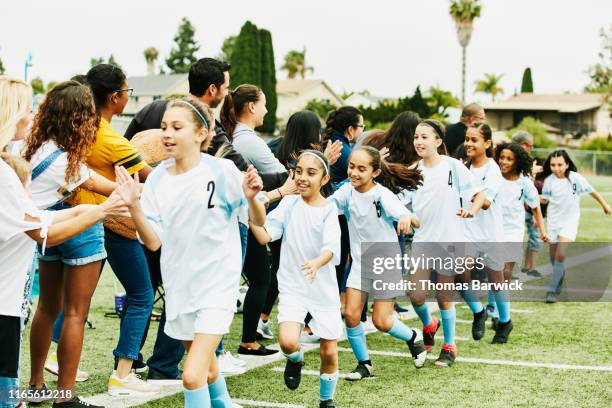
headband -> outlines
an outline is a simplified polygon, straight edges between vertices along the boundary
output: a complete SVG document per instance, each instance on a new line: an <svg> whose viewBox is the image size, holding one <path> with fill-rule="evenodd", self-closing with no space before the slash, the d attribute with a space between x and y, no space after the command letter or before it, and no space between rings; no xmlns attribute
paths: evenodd
<svg viewBox="0 0 612 408"><path fill-rule="evenodd" d="M179 100L175 100L175 102L181 103L186 105L190 107L197 115L200 120L206 129L207 130L209 130L208 122L206 120L196 107L187 101L180 99Z"/></svg>
<svg viewBox="0 0 612 408"><path fill-rule="evenodd" d="M328 166L325 162L323 158L322 158L318 155L312 152L306 151L302 153L301 153L299 157L300 158L305 155L307 155L312 156L316 158L321 162L323 166L325 171L325 175L329 175L329 170Z"/></svg>
<svg viewBox="0 0 612 408"><path fill-rule="evenodd" d="M434 129L434 130L437 134L439 139L442 139L442 131L436 123L430 120L424 120L422 123L426 124Z"/></svg>

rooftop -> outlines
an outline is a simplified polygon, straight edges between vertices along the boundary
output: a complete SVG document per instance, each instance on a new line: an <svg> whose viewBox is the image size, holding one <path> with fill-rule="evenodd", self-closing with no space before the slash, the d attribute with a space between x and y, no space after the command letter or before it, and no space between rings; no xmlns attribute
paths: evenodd
<svg viewBox="0 0 612 408"><path fill-rule="evenodd" d="M522 93L511 97L506 100L485 105L485 110L489 111L504 110L547 111L557 111L561 113L575 113L599 108L604 103L603 99L603 95L591 93L579 94L544 94Z"/></svg>

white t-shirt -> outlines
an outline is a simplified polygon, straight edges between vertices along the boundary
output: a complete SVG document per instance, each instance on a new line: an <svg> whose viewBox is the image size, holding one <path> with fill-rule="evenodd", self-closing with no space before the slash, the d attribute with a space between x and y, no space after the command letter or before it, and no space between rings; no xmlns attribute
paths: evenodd
<svg viewBox="0 0 612 408"><path fill-rule="evenodd" d="M503 183L503 177L498 165L492 158L488 158L486 164L477 168L472 165L470 169L474 177L474 181L484 193L487 199L491 204L487 210L482 209L476 213L474 217L464 219L466 227L466 237L468 241L480 243L493 242L503 242L504 237L503 228L503 220L502 209L498 202L498 196ZM471 206L471 203L464 200L463 207L468 210Z"/></svg>
<svg viewBox="0 0 612 408"><path fill-rule="evenodd" d="M363 193L358 192L350 183L345 183L328 199L335 203L338 210L338 214L347 216L350 242L350 251L352 260L351 273L361 277L361 263L362 243L393 242L397 243L399 254L399 245L397 233L393 223L404 215L412 214L393 193L385 187L377 184L367 192Z"/></svg>
<svg viewBox="0 0 612 408"><path fill-rule="evenodd" d="M35 179L32 182L31 188L32 194L32 199L36 204L39 209L46 209L67 197L71 192L90 178L92 172L84 163L80 164L78 181L66 183L65 176L66 169L68 165L68 154L63 152ZM34 168L51 154L59 148L54 141L50 140L42 145L34 154L30 161Z"/></svg>
<svg viewBox="0 0 612 408"><path fill-rule="evenodd" d="M22 305L27 274L35 252L36 243L24 232L40 228L44 230L52 221L52 214L48 212L42 212L37 210L33 202L28 197L20 181L15 173L4 161L0 159L0 183L2 190L0 198L0 315L22 317ZM23 220L26 214L40 218L41 222L28 222Z"/></svg>
<svg viewBox="0 0 612 408"><path fill-rule="evenodd" d="M260 173L278 173L287 172L287 170L274 155L264 140L257 135L253 129L241 123L238 123L232 136L233 140L232 144L234 148L245 160L248 164L252 164Z"/></svg>
<svg viewBox="0 0 612 408"><path fill-rule="evenodd" d="M414 242L442 242L449 243L466 241L464 223L457 213L462 206L471 203L473 196L483 189L474 182L474 177L464 164L453 158L446 156L440 156L441 160L435 167L425 167L422 159L418 163L418 168L423 176L423 184L414 191L407 191L405 195L405 203L411 203L414 213L419 219L421 224L420 228L415 229Z"/></svg>
<svg viewBox="0 0 612 408"><path fill-rule="evenodd" d="M498 196L498 202L502 209L503 217L504 242L522 242L523 240L525 225L525 204L534 209L539 207L539 202L537 189L530 178L521 175L517 180L508 180L504 178L501 189Z"/></svg>
<svg viewBox="0 0 612 408"><path fill-rule="evenodd" d="M560 229L564 226L578 224L580 215L580 194L589 193L595 191L590 184L583 176L575 172L571 171L568 178L559 178L552 174L545 179L542 190L542 196L549 200L547 212L548 228L556 230Z"/></svg>
<svg viewBox="0 0 612 408"><path fill-rule="evenodd" d="M173 320L180 314L190 313L205 308L213 308L235 311L236 306L235 297L239 284L242 265L241 246L238 222L238 211L247 204L242 185L244 176L231 161L203 154L199 165L185 173L171 176L167 169L174 164L174 160L166 160L156 167L146 180L141 198L141 205L146 216L162 243L160 264L165 292L166 311L168 320Z"/></svg>
<svg viewBox="0 0 612 408"><path fill-rule="evenodd" d="M298 297L309 308L316 310L339 310L340 304L335 267L340 262L340 228L335 204L329 202L323 207L314 207L304 202L301 196L295 195L283 198L275 209L268 214L265 227L274 242L282 237L280 261L278 272L278 289L281 294ZM308 280L300 268L303 262L317 258L323 250L330 250L333 254L332 259L318 271L313 283Z"/></svg>

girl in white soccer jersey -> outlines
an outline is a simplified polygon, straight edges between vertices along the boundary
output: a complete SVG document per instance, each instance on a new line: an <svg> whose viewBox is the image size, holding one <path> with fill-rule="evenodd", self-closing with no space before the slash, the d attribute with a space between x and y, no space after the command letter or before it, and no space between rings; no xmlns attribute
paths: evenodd
<svg viewBox="0 0 612 408"><path fill-rule="evenodd" d="M287 360L284 375L285 385L293 391L299 386L303 362L303 352L300 347L300 336L306 315L310 313L312 319L309 324L314 334L320 338L321 373L320 378L320 407L335 407L333 399L338 377L337 340L343 333L339 294L337 289L335 265L339 263L340 251L340 228L335 204L325 200L320 189L330 181L328 161L322 153L312 150L306 150L300 155L295 168L295 180L299 194L283 198L277 208L268 214L265 229L251 225L251 231L262 245L282 238L282 243L278 276L279 299L278 316L280 326L279 343Z"/></svg>
<svg viewBox="0 0 612 408"><path fill-rule="evenodd" d="M502 246L504 241L502 208L499 203L499 195L503 182L503 177L498 165L493 158L492 133L490 126L484 123L476 123L467 130L464 145L468 159L467 165L474 176L475 181L484 192L485 200L481 211L472 218L465 220L466 236L469 243L468 254L474 257L482 257L484 268L489 283L504 283L503 273L504 263ZM491 343L498 344L506 343L513 326L510 317L509 291L505 290L489 290L489 303L495 306L499 315L498 322L494 327L496 332ZM461 292L473 314L472 335L475 340L480 340L484 335L487 313L480 301L473 291L467 290ZM462 276L469 283L469 273Z"/></svg>
<svg viewBox="0 0 612 408"><path fill-rule="evenodd" d="M462 243L466 241L462 218L472 218L480 209L484 201L484 196L469 170L458 160L446 156L446 149L443 143L444 127L440 122L433 120L425 120L418 125L415 132L414 143L417 153L421 158L417 165L423 176L423 183L416 191L406 195L407 201L412 204L414 213L423 225L414 232L412 256L422 255L435 258L456 258ZM429 281L433 267L429 266L412 271L411 280L417 286L409 294L414 308L423 324L424 345L428 351L433 347L435 334L441 325L437 318L432 317L425 302L427 293L421 286L421 282ZM454 363L457 351L455 341L456 312L452 297L452 291L438 291L436 294L441 313L444 341L436 366L449 366ZM452 267L445 269L441 266L436 266L437 283L454 283L455 271ZM472 203L469 211L463 208L462 202Z"/></svg>
<svg viewBox="0 0 612 408"><path fill-rule="evenodd" d="M418 225L418 219L414 218L392 191L377 182L384 182L392 188L413 190L421 180L419 171L408 169L405 165L383 162L379 152L370 146L362 146L353 150L349 158L348 177L350 182L341 186L330 198L337 205L339 214L347 217L349 231L352 263L347 282L347 292L345 314L348 340L358 361L356 369L347 376L347 380L357 380L372 376L372 365L368 354L364 330L360 320L362 310L368 293L374 298L373 315L373 324L380 330L407 343L417 368L422 367L426 356L421 332L407 327L393 315L394 300L398 296L402 296L406 292L399 290L383 290L375 285L377 280L387 283L402 283L401 268L385 271L383 275L374 275L362 262L362 244L384 242L392 257L400 253L397 235L401 233L408 234L411 224ZM397 231L393 225L394 221L398 222Z"/></svg>
<svg viewBox="0 0 612 408"><path fill-rule="evenodd" d="M504 272L504 279L507 281L511 279L515 263L522 261L522 245L524 234L525 224L522 220L525 216L525 205L532 209L535 221L540 232L540 237L544 242L548 242L548 237L539 203L538 191L530 177L533 161L527 152L517 143L502 143L495 149L495 159L499 166L504 179L499 194L498 202L502 209L503 219L504 240L506 244Z"/></svg>
<svg viewBox="0 0 612 408"><path fill-rule="evenodd" d="M235 295L239 284L241 267L241 247L238 223L238 212L248 203L250 220L255 225L263 225L266 216L263 204L254 197L262 188L261 180L251 165L244 176L231 161L217 158L204 154L214 134L212 114L208 108L197 101L180 99L169 103L161 124L163 144L170 159L157 166L147 179L139 201L138 177L132 180L124 168L117 168L118 191L127 203L137 228L140 240L153 252L163 246L160 263L165 292L167 320L165 331L171 337L183 341L188 352L182 377L186 407L226 407L231 405L224 379L219 373L214 352L222 336L228 332L236 308Z"/></svg>
<svg viewBox="0 0 612 408"><path fill-rule="evenodd" d="M577 173L577 168L565 150L558 150L551 153L545 162L543 174L545 178L542 193L541 201L548 204L548 230L550 238L550 256L553 267L553 274L546 298L547 303L555 303L561 288L565 269L563 264L570 242L575 241L580 215L580 194L589 193L601 206L605 214L611 215L611 208L605 200L589 183L584 177Z"/></svg>

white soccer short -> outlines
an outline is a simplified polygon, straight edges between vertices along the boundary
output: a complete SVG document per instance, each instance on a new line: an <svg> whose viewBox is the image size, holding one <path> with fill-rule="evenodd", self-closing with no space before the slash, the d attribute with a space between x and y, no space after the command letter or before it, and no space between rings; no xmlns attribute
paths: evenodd
<svg viewBox="0 0 612 408"><path fill-rule="evenodd" d="M172 338L183 341L190 341L194 339L194 333L202 334L223 335L228 333L234 316L234 312L226 309L219 309L207 308L188 313L178 315L175 319L167 320L164 330L166 334Z"/></svg>
<svg viewBox="0 0 612 408"><path fill-rule="evenodd" d="M489 268L494 271L502 271L504 267L504 255L502 252L502 247L503 243L495 243L471 242L466 245L467 249L466 251L468 255L476 257L482 257L484 266Z"/></svg>
<svg viewBox="0 0 612 408"><path fill-rule="evenodd" d="M335 340L339 338L343 335L343 324L340 309L334 310L319 310L312 308L306 306L300 297L289 295L279 295L278 314L278 320L279 324L283 322L295 322L304 324L304 319L309 312L312 317L309 326L314 334L325 340Z"/></svg>
<svg viewBox="0 0 612 408"><path fill-rule="evenodd" d="M555 243L558 241L558 237L561 236L570 240L571 241L575 241L577 235L578 227L578 223L573 222L557 227L553 228L549 228L548 232L550 239L550 243Z"/></svg>

